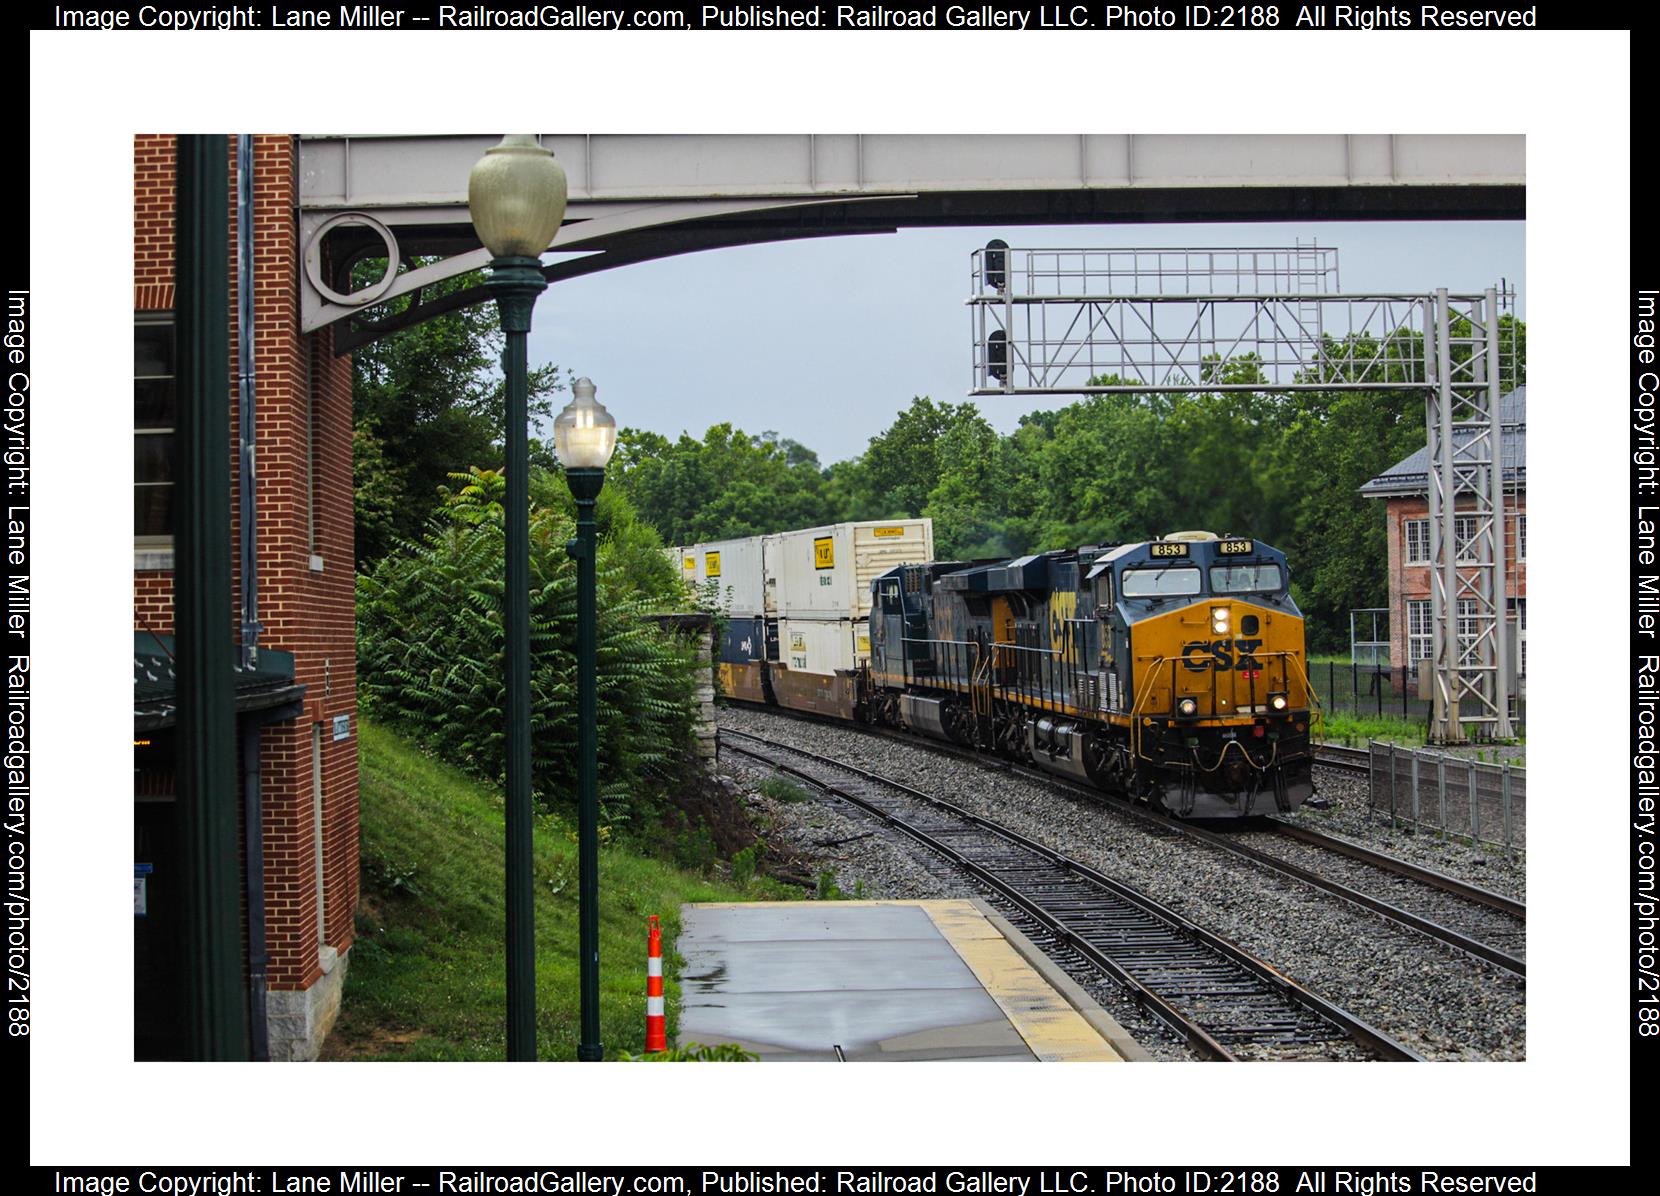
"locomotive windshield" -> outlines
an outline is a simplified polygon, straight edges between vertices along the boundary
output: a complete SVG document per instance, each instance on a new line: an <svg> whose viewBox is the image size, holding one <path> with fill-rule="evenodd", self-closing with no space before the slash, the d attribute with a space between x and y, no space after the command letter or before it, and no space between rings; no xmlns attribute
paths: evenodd
<svg viewBox="0 0 1660 1196"><path fill-rule="evenodd" d="M1166 566L1161 568L1128 569L1122 575L1122 595L1127 598L1185 596L1199 594L1201 587L1201 576L1198 568L1190 566Z"/></svg>
<svg viewBox="0 0 1660 1196"><path fill-rule="evenodd" d="M1283 588L1280 566L1274 563L1242 564L1212 565L1209 572L1212 592L1217 594L1232 593L1277 592Z"/></svg>

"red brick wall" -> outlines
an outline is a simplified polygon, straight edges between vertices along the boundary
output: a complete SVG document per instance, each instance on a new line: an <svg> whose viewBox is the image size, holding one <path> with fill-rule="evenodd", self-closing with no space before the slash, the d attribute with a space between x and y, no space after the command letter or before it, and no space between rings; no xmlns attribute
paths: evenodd
<svg viewBox="0 0 1660 1196"><path fill-rule="evenodd" d="M1429 565L1407 565L1404 523L1428 518L1428 497L1390 498L1387 503L1389 602L1391 624L1391 667L1400 668L1407 664L1409 626L1407 608L1408 601L1427 601L1432 593ZM1526 496L1522 495L1505 495L1505 548L1508 577L1505 588L1507 597L1526 598L1526 563L1516 561L1515 516L1526 513ZM1457 513L1473 510L1473 503L1460 501Z"/></svg>
<svg viewBox="0 0 1660 1196"><path fill-rule="evenodd" d="M262 732L267 931L272 989L306 988L319 977L312 738L314 723L322 723L325 942L343 952L351 945L358 888L357 789L350 358L332 355L330 332L301 336L298 315L297 144L290 135L261 135L254 142L254 277L258 595L262 646L294 653L297 681L307 687L306 711L298 720L269 726ZM135 139L135 309L164 310L172 305L173 138L142 135ZM135 572L135 626L165 632L172 630L172 575L166 571ZM231 412L234 472L237 431L233 276ZM351 737L335 743L331 720L350 715ZM237 526L237 491L233 473L232 530ZM238 568L234 583L239 623L241 578Z"/></svg>

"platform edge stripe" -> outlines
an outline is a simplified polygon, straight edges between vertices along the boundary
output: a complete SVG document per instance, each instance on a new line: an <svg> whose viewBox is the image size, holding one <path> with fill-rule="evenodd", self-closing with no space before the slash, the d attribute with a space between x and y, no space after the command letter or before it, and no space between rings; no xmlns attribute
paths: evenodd
<svg viewBox="0 0 1660 1196"><path fill-rule="evenodd" d="M988 923L1002 934L1006 942L1046 979L1113 1049L1126 1062L1153 1062L1153 1056L1105 1009L1026 936L980 899L974 899Z"/></svg>
<svg viewBox="0 0 1660 1196"><path fill-rule="evenodd" d="M1000 934L996 939L967 936L956 932L986 921L975 901L935 902L923 909L942 936L963 961L1040 1061L1124 1062L1124 1058L1109 1041ZM1031 1008L1039 990L1062 1006L1059 1016L1034 1017ZM1025 983L1013 985L1009 982L1017 977Z"/></svg>

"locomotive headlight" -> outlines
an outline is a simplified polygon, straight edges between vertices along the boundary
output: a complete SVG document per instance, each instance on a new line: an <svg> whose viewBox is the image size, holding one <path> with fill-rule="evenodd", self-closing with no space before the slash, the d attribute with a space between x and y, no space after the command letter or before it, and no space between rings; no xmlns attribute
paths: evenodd
<svg viewBox="0 0 1660 1196"><path fill-rule="evenodd" d="M1284 693L1273 693L1268 696L1268 704L1271 711L1275 713L1280 713L1288 710L1288 696Z"/></svg>
<svg viewBox="0 0 1660 1196"><path fill-rule="evenodd" d="M1227 634L1230 627L1230 610L1226 607L1212 607L1210 612L1212 629L1217 634Z"/></svg>
<svg viewBox="0 0 1660 1196"><path fill-rule="evenodd" d="M1197 701L1194 697L1181 697L1176 704L1176 711L1179 717L1188 718L1196 717L1198 712Z"/></svg>

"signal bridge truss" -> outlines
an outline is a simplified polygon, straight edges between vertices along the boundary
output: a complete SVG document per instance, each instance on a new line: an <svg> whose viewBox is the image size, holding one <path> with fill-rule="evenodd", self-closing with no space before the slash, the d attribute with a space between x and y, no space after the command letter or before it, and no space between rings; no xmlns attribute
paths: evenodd
<svg viewBox="0 0 1660 1196"><path fill-rule="evenodd" d="M1505 509L1500 392L1502 378L1517 378L1513 360L1502 361L1498 321L1510 294L1493 287L1480 294L1342 294L1335 249L1321 247L1150 249L1012 249L996 241L973 254L971 284L974 396L1239 391L1407 391L1423 394L1427 432L1433 674L1431 739L1459 743L1468 735L1511 737L1511 695L1516 685L1506 637ZM1465 524L1466 538L1455 535L1455 514Z"/></svg>

